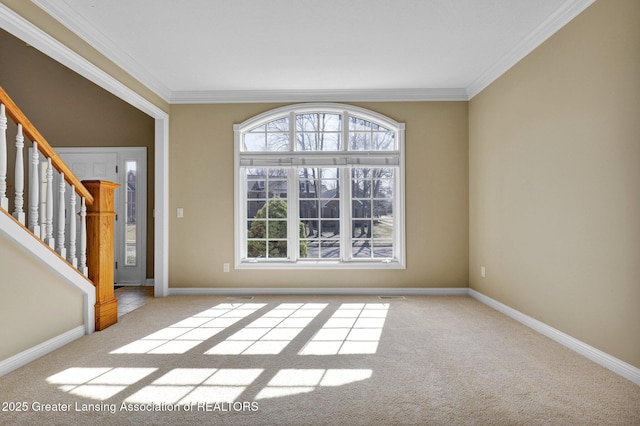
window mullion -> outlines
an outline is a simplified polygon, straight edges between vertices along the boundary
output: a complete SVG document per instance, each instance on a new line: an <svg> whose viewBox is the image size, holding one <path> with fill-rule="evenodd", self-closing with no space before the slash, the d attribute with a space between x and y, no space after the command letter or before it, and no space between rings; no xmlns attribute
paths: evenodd
<svg viewBox="0 0 640 426"><path fill-rule="evenodd" d="M351 167L348 166L341 169L341 180L340 184L342 188L340 204L341 206L340 219L341 239L340 243L341 251L341 262L348 262L351 258L351 244L352 231L351 224L351 197L352 193L351 188ZM342 152L347 153L349 150L349 115L348 111L343 111L342 116L342 133L343 143Z"/></svg>
<svg viewBox="0 0 640 426"><path fill-rule="evenodd" d="M349 114L346 110L342 113L343 121L342 132L343 144L342 151L345 152L349 151Z"/></svg>
<svg viewBox="0 0 640 426"><path fill-rule="evenodd" d="M288 259L293 262L297 262L299 258L299 233L298 229L299 217L299 205L298 168L294 166L288 167L288 176L287 180L288 186L288 208L287 223L288 235L287 239L288 251ZM290 143L289 150L292 153L296 151L297 142L296 127L296 112L292 110L289 114L289 139Z"/></svg>
<svg viewBox="0 0 640 426"><path fill-rule="evenodd" d="M289 115L289 141L290 145L289 150L291 152L295 152L297 143L296 136L297 138L296 131L296 126L295 122L296 118L296 114L293 110Z"/></svg>
<svg viewBox="0 0 640 426"><path fill-rule="evenodd" d="M351 222L351 185L350 181L351 177L351 167L342 167L341 172L340 183L341 187L340 194L340 232L341 262L347 262L351 260L351 237L352 233Z"/></svg>
<svg viewBox="0 0 640 426"><path fill-rule="evenodd" d="M297 262L299 258L300 237L299 226L300 221L299 216L299 193L298 172L298 168L292 165L288 170L287 186L288 190L287 203L288 203L287 210L287 225L288 235L287 239L288 253L288 258L290 261Z"/></svg>
<svg viewBox="0 0 640 426"><path fill-rule="evenodd" d="M238 248L240 259L246 259L248 254L247 251L247 190L246 168L240 168L238 179L239 181L239 190L243 191L242 200L237 206L239 211L237 215L240 223L239 230L239 236L242 243Z"/></svg>

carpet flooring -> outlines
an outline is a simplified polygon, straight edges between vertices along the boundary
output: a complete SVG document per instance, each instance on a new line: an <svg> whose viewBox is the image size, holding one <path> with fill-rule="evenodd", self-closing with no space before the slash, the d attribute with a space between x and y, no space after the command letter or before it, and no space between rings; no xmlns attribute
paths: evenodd
<svg viewBox="0 0 640 426"><path fill-rule="evenodd" d="M257 296L253 299L210 296L176 296L150 300L143 306L120 318L117 325L84 337L0 378L1 401L0 424L22 425L199 424L246 425L640 425L640 387L471 298L459 297L410 296L396 299L382 299L372 296Z"/></svg>

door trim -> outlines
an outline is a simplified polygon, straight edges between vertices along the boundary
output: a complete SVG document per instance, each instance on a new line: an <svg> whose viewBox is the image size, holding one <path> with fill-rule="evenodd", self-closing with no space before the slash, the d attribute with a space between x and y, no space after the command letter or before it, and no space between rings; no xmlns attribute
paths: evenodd
<svg viewBox="0 0 640 426"><path fill-rule="evenodd" d="M144 286L148 284L146 273L147 265L147 207L148 203L147 180L148 175L147 164L147 147L77 147L72 148L55 148L58 153L62 158L66 154L90 154L94 155L107 154L116 154L117 180L120 187L116 192L116 212L122 212L122 218L116 222L115 231L121 233L122 237L120 246L115 247L116 261L124 257L123 244L126 240L126 220L125 203L127 183L126 166L127 161L137 161L140 166L138 175L136 192L141 195L137 202L137 217L141 222L136 228L136 239L138 243L137 260L139 269L137 275L134 279L124 279L116 274L118 285L127 285ZM122 264L117 266L121 268Z"/></svg>

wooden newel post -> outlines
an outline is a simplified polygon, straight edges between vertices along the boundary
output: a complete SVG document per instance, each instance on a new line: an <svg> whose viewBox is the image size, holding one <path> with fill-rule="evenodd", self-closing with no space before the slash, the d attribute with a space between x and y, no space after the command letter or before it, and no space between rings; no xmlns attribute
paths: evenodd
<svg viewBox="0 0 640 426"><path fill-rule="evenodd" d="M87 255L88 277L94 284L96 288L95 321L95 327L97 331L103 330L117 322L117 300L114 295L114 229L115 221L114 190L121 185L110 182L95 180L88 180L82 182L94 199L94 203L87 207Z"/></svg>

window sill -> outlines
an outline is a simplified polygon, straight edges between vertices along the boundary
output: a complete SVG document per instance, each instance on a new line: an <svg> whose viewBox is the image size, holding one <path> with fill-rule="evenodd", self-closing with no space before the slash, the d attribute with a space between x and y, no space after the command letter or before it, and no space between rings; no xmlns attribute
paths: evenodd
<svg viewBox="0 0 640 426"><path fill-rule="evenodd" d="M347 270L406 269L406 266L398 260L379 260L357 261L344 262L327 260L320 261L312 260L306 261L290 262L286 260L278 261L271 261L243 260L235 264L235 269L250 270L318 270L322 269L327 270Z"/></svg>

